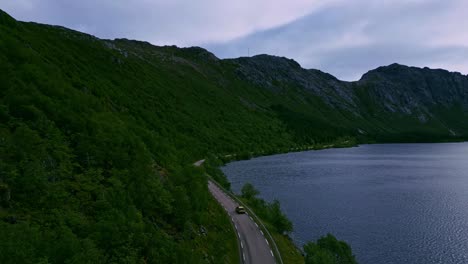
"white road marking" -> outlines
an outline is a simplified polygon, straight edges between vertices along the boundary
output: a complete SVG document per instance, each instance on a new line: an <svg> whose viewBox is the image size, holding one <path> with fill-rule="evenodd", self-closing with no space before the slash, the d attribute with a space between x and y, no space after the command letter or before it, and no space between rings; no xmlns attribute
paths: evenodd
<svg viewBox="0 0 468 264"><path fill-rule="evenodd" d="M227 207L231 208L238 205L234 200L232 197L225 195L225 193L221 191L218 187L213 185L214 190L209 189L211 190L210 191L216 199L223 207L228 214L236 230L237 235L239 239L241 248L243 263L247 262L246 261L243 242L237 225L233 217L234 214L229 211ZM249 217L254 223L257 228L259 228L260 232L264 238L266 243L267 243L268 247L273 258L275 257L268 241L265 237L264 233L259 226L255 221L252 216L251 217L247 211L246 213ZM227 198L229 198L232 202L233 203L228 202L224 204L220 201ZM274 263L276 264L276 260Z"/></svg>

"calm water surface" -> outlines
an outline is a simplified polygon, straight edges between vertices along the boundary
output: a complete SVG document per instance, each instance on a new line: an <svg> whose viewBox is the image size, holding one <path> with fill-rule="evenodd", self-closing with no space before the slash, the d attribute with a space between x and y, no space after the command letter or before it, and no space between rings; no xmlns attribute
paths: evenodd
<svg viewBox="0 0 468 264"><path fill-rule="evenodd" d="M400 144L366 145L354 148L342 149L334 149L277 155L230 163L222 169L231 181L233 190L238 193L244 183L250 182L260 190L262 198L271 201L275 199L280 200L283 209L294 225L295 230L292 236L296 243L301 246L305 241L315 240L329 232L350 243L359 262L364 264L383 263L419 263L423 264L442 263L468 263L468 143L450 143L448 144Z"/></svg>

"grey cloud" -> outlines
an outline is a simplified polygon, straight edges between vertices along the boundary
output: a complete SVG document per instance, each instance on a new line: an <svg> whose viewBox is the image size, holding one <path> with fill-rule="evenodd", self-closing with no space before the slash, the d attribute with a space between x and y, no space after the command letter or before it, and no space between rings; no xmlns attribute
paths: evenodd
<svg viewBox="0 0 468 264"><path fill-rule="evenodd" d="M344 80L354 80L370 69L395 62L417 66L427 66L444 68L468 73L468 62L464 61L468 47L468 33L463 25L468 24L468 2L461 0L442 1L438 0L295 0L243 0L231 1L209 0L189 1L181 0L14 0L0 2L0 7L21 20L57 24L96 35L102 38L124 37L148 41L158 45L173 44L184 46L197 45L206 47L220 57L236 57L257 54L265 53L293 58L305 67L322 69Z"/></svg>
<svg viewBox="0 0 468 264"><path fill-rule="evenodd" d="M57 24L75 29L82 29L99 37L108 38L125 37L149 41L155 44L198 45L209 42L224 42L257 31L275 27L292 21L313 11L318 7L337 0L320 1L316 0L297 0L293 1L285 0L238 0L234 1L204 0L191 1L183 0L9 0L0 2L0 8L4 9L15 17L21 20L34 21L51 24ZM283 8L284 4L288 4L288 8Z"/></svg>
<svg viewBox="0 0 468 264"><path fill-rule="evenodd" d="M387 4L384 8L372 1L349 1L348 3L327 8L289 24L278 28L253 34L226 44L209 46L207 47L221 57L230 57L245 56L248 48L255 53L264 53L280 55L295 59L306 68L317 68L335 75L340 79L351 80L359 79L361 75L371 69L396 62L416 66L444 67L451 70L464 72L468 70L468 62L463 62L461 58L466 58L468 47L463 43L438 44L449 36L465 33L451 29L451 24L445 24L445 19L451 15L453 10L459 7L460 1L410 1L404 2L394 1L395 4Z"/></svg>

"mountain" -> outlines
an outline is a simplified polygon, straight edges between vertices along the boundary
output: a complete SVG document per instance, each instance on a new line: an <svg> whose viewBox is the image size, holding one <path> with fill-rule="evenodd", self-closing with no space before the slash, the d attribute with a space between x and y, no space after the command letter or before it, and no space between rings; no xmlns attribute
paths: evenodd
<svg viewBox="0 0 468 264"><path fill-rule="evenodd" d="M468 76L441 70L421 69L394 64L368 72L358 82L344 82L318 70L303 69L295 60L268 55L222 60L206 50L198 47L180 48L173 46L158 47L145 42L123 39L105 40L61 27L16 21L4 12L0 12L0 217L0 263L99 263L104 262L161 263L212 263L229 262L229 255L237 250L229 229L229 220L208 193L205 172L189 165L196 160L217 155L249 153L264 154L282 152L304 147L372 142L458 141L466 139L468 134Z"/></svg>
<svg viewBox="0 0 468 264"><path fill-rule="evenodd" d="M467 125L465 121L468 107L468 77L458 73L454 73L443 70L432 70L428 68L423 69L393 64L386 67L381 67L367 73L356 83L357 89L363 108L368 107L370 113L395 122L390 128L404 133L403 139L411 139L417 141L429 141L439 139L462 138L466 138Z"/></svg>
<svg viewBox="0 0 468 264"><path fill-rule="evenodd" d="M335 128L361 140L370 140L380 142L405 142L454 140L466 138L467 125L466 120L468 93L468 77L463 75L442 70L423 69L394 64L368 72L358 82L344 82L318 70L308 70L301 68L299 64L289 59L265 55L261 55L250 58L241 58L226 61L236 64L237 77L255 86L277 95L291 94L295 102L309 101L302 110L298 110L298 104L288 104L283 100L280 104L286 107L286 111L294 111L310 120L320 123L319 130ZM312 126L302 128L308 136L316 137L320 132L314 130ZM287 125L293 118L288 117L282 120ZM291 129L293 134L298 134L297 130ZM327 114L320 115L321 111Z"/></svg>

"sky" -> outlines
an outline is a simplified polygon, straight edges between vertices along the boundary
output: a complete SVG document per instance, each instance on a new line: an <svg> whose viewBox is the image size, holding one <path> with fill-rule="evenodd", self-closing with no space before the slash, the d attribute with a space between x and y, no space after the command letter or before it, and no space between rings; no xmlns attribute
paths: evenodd
<svg viewBox="0 0 468 264"><path fill-rule="evenodd" d="M340 79L350 81L357 80L366 72L377 67L397 63L420 67L441 68L468 74L468 1L464 0L228 0L56 0L1 0L0 8L19 20L59 25L91 34L101 38L126 38L147 41L157 45L200 46L209 50L222 59L260 54L268 54L293 58L305 68L314 68L330 73Z"/></svg>

